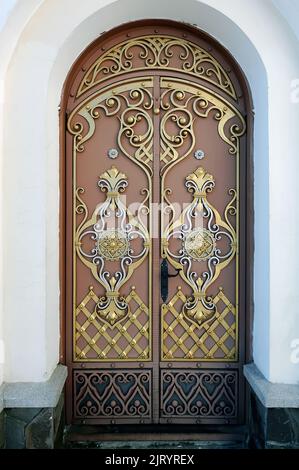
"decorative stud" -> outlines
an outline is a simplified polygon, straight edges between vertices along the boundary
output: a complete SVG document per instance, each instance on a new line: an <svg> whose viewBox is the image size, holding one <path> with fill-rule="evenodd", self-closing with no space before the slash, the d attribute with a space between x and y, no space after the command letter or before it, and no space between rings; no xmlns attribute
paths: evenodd
<svg viewBox="0 0 299 470"><path fill-rule="evenodd" d="M112 148L108 150L108 157L112 159L116 159L117 158L119 154L118 155L118 150L114 148Z"/></svg>
<svg viewBox="0 0 299 470"><path fill-rule="evenodd" d="M203 150L199 149L195 151L194 156L197 160L202 160L205 156L205 154Z"/></svg>

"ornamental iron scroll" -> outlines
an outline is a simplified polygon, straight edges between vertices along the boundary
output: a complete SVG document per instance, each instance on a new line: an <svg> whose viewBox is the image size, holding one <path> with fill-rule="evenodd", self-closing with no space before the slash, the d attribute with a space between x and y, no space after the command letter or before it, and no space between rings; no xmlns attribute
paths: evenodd
<svg viewBox="0 0 299 470"><path fill-rule="evenodd" d="M236 209L234 205L236 198L236 192L233 188L228 191L232 197L225 209L223 220L217 210L208 200L208 195L215 186L215 178L202 167L198 167L194 172L187 176L185 184L187 191L193 194L193 201L183 210L181 215L174 221L170 221L163 232L162 245L162 257L167 259L175 269L180 270L180 276L193 290L192 296L187 299L183 306L182 312L189 321L202 325L214 317L217 310L213 298L207 294L207 290L216 280L222 271L235 256L237 245L236 231L228 218L236 214ZM180 247L174 253L170 246L172 238L180 241ZM218 244L221 240L225 240L225 247L220 249ZM172 212L171 206L167 206L164 210ZM203 223L201 227L196 226L199 220ZM206 262L202 268L197 263ZM200 276L197 273L201 270Z"/></svg>
<svg viewBox="0 0 299 470"><path fill-rule="evenodd" d="M102 417L103 418L145 418L149 419L151 415L151 371L130 370L103 371L91 370L81 371L75 370L73 379L74 383L75 396L74 398L75 416L79 418L85 417L94 418Z"/></svg>
<svg viewBox="0 0 299 470"><path fill-rule="evenodd" d="M244 134L246 127L244 119L240 113L228 102L203 86L194 84L178 78L174 79L161 76L160 85L162 91L160 100L163 113L160 125L160 160L162 164L161 170L161 175L166 175L169 170L186 158L192 153L196 156L198 151L195 151L195 147L196 140L195 123L197 119L212 117L217 123L218 133L221 138L229 147L228 151L230 155L239 157L239 139ZM172 131L175 124L176 132ZM201 153L202 158L205 153Z"/></svg>
<svg viewBox="0 0 299 470"><path fill-rule="evenodd" d="M94 277L105 288L105 295L100 298L95 309L95 313L112 328L118 322L128 316L130 309L125 297L120 294L120 290L148 255L150 243L148 230L142 220L142 214L148 214L148 208L144 205L148 199L148 191L143 190L146 195L135 216L129 211L123 202L121 196L128 184L127 176L113 166L101 175L98 184L100 190L106 193L106 199L103 203L98 205L89 219L87 206L79 195L85 192L83 188L78 188L76 193L78 202L75 212L83 214L83 219L77 229L75 239L76 250L80 259L91 271ZM141 244L133 245L136 239L141 240ZM112 265L107 264L112 261Z"/></svg>
<svg viewBox="0 0 299 470"><path fill-rule="evenodd" d="M159 34L158 36L150 35L142 37L129 39L111 48L100 56L89 68L86 72L79 86L76 97L78 97L92 88L114 75L120 75L129 72L142 70L149 71L153 69L164 69L182 72L213 84L232 98L236 99L236 92L231 80L221 64L206 50L190 41L166 35Z"/></svg>
<svg viewBox="0 0 299 470"><path fill-rule="evenodd" d="M74 147L76 152L80 153L84 152L86 142L91 139L96 131L96 123L102 116L111 117L117 116L119 123L119 129L117 137L117 144L122 153L146 172L150 181L152 173L153 149L153 124L152 120L153 102L152 90L153 84L153 79L148 77L141 80L125 80L117 86L109 86L100 91L102 93L96 93L86 102L81 103L71 114L68 120L68 130L74 137ZM113 153L113 159L117 154ZM143 130L140 131L139 125ZM109 149L114 151L118 149Z"/></svg>
<svg viewBox="0 0 299 470"><path fill-rule="evenodd" d="M237 371L229 371L229 372L218 370L211 371L205 370L199 371L181 370L161 371L161 382L162 394L161 399L162 417L196 417L199 421L203 418L207 419L224 417L231 419L236 418L238 406L238 375Z"/></svg>

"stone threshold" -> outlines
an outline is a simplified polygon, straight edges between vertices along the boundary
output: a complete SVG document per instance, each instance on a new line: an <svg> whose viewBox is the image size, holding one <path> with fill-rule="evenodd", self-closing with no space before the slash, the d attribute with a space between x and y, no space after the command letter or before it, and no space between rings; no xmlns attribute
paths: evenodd
<svg viewBox="0 0 299 470"><path fill-rule="evenodd" d="M55 369L50 378L44 382L27 382L5 383L0 387L0 412L5 408L55 408L57 405L63 389L67 376L67 367L63 365L59 364Z"/></svg>
<svg viewBox="0 0 299 470"><path fill-rule="evenodd" d="M255 364L251 363L244 366L244 375L252 389L262 404L267 408L299 408L299 385L293 384L272 383L267 380L259 370Z"/></svg>
<svg viewBox="0 0 299 470"><path fill-rule="evenodd" d="M175 441L141 441L127 440L126 442L120 441L89 442L84 441L80 442L68 442L65 446L66 448L79 449L93 448L102 449L132 449L136 450L141 449L163 449L170 450L177 449L181 450L188 449L244 449L248 448L245 442L235 441L182 441L178 439Z"/></svg>

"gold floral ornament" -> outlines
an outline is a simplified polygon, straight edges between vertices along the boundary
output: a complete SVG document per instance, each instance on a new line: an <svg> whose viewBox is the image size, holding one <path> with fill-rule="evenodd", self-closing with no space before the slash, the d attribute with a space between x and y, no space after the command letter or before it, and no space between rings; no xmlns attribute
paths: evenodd
<svg viewBox="0 0 299 470"><path fill-rule="evenodd" d="M128 253L129 248L129 244L127 239L125 233L120 230L116 229L108 229L99 234L98 239L98 250L100 255L104 258L111 261L117 261Z"/></svg>
<svg viewBox="0 0 299 470"><path fill-rule="evenodd" d="M233 197L224 211L224 218L222 218L217 210L208 200L208 196L215 186L214 176L210 174L202 167L198 167L195 171L187 176L185 184L187 191L193 194L193 200L176 220L171 220L164 230L162 244L162 255L179 271L182 278L192 289L192 296L186 299L182 311L185 317L199 326L215 317L217 310L213 297L207 295L207 290L219 276L221 271L228 265L235 256L237 245L236 233L228 217L236 214L234 203L236 199L236 192L232 188L229 192ZM181 247L174 253L170 250L169 241L173 238L181 241ZM226 240L227 247L220 249L216 243L221 240ZM202 227L196 227L195 225L200 213L202 218ZM172 211L169 205L166 210Z"/></svg>
<svg viewBox="0 0 299 470"><path fill-rule="evenodd" d="M133 273L148 255L150 245L148 232L139 215L140 210L136 217L130 213L120 197L128 185L128 177L114 166L100 176L98 183L100 190L106 193L106 200L95 209L90 219L88 219L88 211L86 205L79 194L84 192L83 188L78 188L77 193L78 204L75 212L83 215L83 219L76 231L75 242L77 254L82 262L89 268L96 279L105 289L105 295L100 298L95 311L102 320L112 326L128 315L130 311L127 301L120 293L120 288L126 283ZM141 239L143 243L139 249L132 249L130 241L137 238ZM91 249L89 241L86 249L86 239L94 242ZM115 228L109 228L107 224L112 222ZM112 261L115 268L105 264Z"/></svg>
<svg viewBox="0 0 299 470"><path fill-rule="evenodd" d="M207 260L212 254L215 248L215 241L211 233L204 229L193 229L190 233L186 235L184 242L184 248L188 256L196 260Z"/></svg>
<svg viewBox="0 0 299 470"><path fill-rule="evenodd" d="M98 303L96 306L95 311L100 318L105 322L109 323L111 327L114 326L116 322L120 321L129 314L129 307L124 297L120 296L118 291L114 289L117 283L115 277L113 276L110 281L110 285L113 290L106 291L106 295L100 298Z"/></svg>

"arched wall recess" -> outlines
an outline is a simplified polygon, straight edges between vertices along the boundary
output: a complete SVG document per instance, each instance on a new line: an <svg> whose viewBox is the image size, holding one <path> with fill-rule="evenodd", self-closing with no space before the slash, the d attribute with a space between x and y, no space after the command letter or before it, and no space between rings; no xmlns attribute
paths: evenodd
<svg viewBox="0 0 299 470"><path fill-rule="evenodd" d="M289 85L298 74L298 47L289 27L270 2L244 1L242 9L233 9L225 2L188 0L188 4L173 0L171 11L166 2L126 1L117 2L92 0L85 4L77 2L72 15L65 15L61 22L62 4L52 1L31 2L32 9L26 20L5 31L4 44L15 44L4 62L10 66L2 68L1 79L5 87L5 102L1 104L6 117L3 123L3 149L5 174L3 190L6 196L3 215L4 261L5 265L3 318L5 338L5 381L45 381L51 374L59 360L59 269L58 213L59 203L58 172L59 155L57 107L66 75L81 51L104 31L130 20L151 17L179 18L188 23L196 22L197 26L219 40L234 56L246 74L252 93L255 110L254 149L255 223L254 282L254 302L255 314L253 340L254 361L265 376L273 382L297 383L298 367L290 362L290 345L298 325L297 306L296 291L295 281L298 268L295 257L287 261L279 249L279 234L274 227L287 225L289 219L283 209L285 202L290 208L297 199L295 176L298 172L296 164L297 132L295 128L297 109L289 100ZM280 180L281 154L289 171L289 183L284 192L284 199L277 200L277 188ZM18 218L19 231L12 233L7 229L11 223L11 213L22 213L25 205L27 217ZM39 110L29 119L18 119L18 139L15 138L16 117L10 109L19 109L18 116L25 115L29 109ZM22 93L19 85L20 75L29 88L34 84L34 94ZM281 270L289 273L286 290L276 273ZM295 232L284 233L285 241L295 248ZM272 51L279 48L285 66L281 66ZM288 304L288 322L283 321L281 313ZM31 149L25 160L19 158L25 147ZM272 37L273 50L267 47L264 37ZM17 281L27 279L28 269L31 273L30 284ZM34 239L34 257L27 249ZM288 117L282 129L281 113ZM22 191L22 198L17 201L13 195ZM19 273L17 280L13 269L16 265ZM273 241L270 249L269 240L270 231ZM35 168L35 178L32 178L31 168ZM11 13L19 20L18 11ZM28 313L20 318L20 310ZM297 211L292 209L293 216L297 218ZM33 232L32 219L37 223ZM32 127L35 137L32 141ZM269 160L272 170L269 174ZM14 35L14 43L9 33ZM17 333L27 331L26 335ZM271 292L271 310L269 299Z"/></svg>

